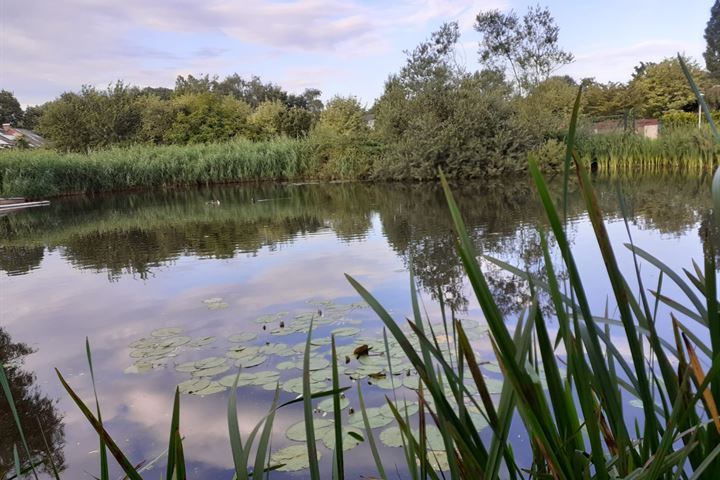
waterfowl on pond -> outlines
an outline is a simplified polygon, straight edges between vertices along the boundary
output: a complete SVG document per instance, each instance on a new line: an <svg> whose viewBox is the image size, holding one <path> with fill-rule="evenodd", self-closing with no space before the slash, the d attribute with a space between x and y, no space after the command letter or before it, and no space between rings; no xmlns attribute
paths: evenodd
<svg viewBox="0 0 720 480"><path fill-rule="evenodd" d="M218 206L220 205L220 201L215 199L213 200L211 200L205 203L208 205L214 206Z"/></svg>

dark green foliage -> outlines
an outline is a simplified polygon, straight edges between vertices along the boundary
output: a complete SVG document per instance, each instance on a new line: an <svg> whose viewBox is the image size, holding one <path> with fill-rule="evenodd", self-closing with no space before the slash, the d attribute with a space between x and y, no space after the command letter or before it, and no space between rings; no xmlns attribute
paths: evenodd
<svg viewBox="0 0 720 480"><path fill-rule="evenodd" d="M367 177L370 173L373 149L369 137L370 131L365 111L357 99L353 97L334 97L327 104L309 138L312 151L313 159L322 177L329 178L354 179Z"/></svg>
<svg viewBox="0 0 720 480"><path fill-rule="evenodd" d="M482 35L479 51L480 62L488 68L501 68L512 73L517 88L522 92L528 91L550 76L556 69L573 61L573 55L561 49L558 44L559 30L548 8L539 5L529 7L527 13L521 18L514 10L504 14L498 10L481 12L476 16L475 30Z"/></svg>
<svg viewBox="0 0 720 480"><path fill-rule="evenodd" d="M720 0L716 0L713 5L710 12L710 19L708 20L704 35L706 43L706 48L703 54L705 62L706 68L710 74L711 78L716 82L720 82Z"/></svg>
<svg viewBox="0 0 720 480"><path fill-rule="evenodd" d="M523 132L507 99L508 87L496 70L468 75L454 62L454 49L459 37L458 24L450 23L445 25L408 55L407 64L387 81L384 93L373 108L375 116L374 135L383 146L382 154L376 165L374 175L383 178L422 180L436 178L439 166L451 177L473 177L498 174L523 169L520 159L529 143L527 137Z"/></svg>
<svg viewBox="0 0 720 480"><path fill-rule="evenodd" d="M697 111L697 100L693 91L688 85L677 58L672 57L656 63L641 64L629 84L630 102L638 115L653 118L657 117L668 111ZM708 87L707 75L695 62L685 59L690 71L702 90Z"/></svg>
<svg viewBox="0 0 720 480"><path fill-rule="evenodd" d="M37 130L50 141L60 151L85 151L115 145L129 144L133 139L141 127L141 115L135 105L138 90L130 87L119 81L102 92L90 86L84 86L79 94L73 93L64 93L56 100L45 105Z"/></svg>
<svg viewBox="0 0 720 480"><path fill-rule="evenodd" d="M9 123L15 126L19 126L23 120L23 111L18 100L16 98L12 92L5 90L0 90L0 124Z"/></svg>

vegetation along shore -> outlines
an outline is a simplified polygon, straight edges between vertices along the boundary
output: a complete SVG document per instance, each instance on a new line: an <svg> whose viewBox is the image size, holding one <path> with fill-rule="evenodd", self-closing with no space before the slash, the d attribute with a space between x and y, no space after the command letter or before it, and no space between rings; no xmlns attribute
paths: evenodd
<svg viewBox="0 0 720 480"><path fill-rule="evenodd" d="M709 172L718 162L718 149L704 120L698 127L697 99L685 80L677 58L640 63L626 83L600 83L591 78L577 79L552 74L574 58L558 46L558 28L546 8L533 7L522 17L516 13L481 12L474 27L479 35L479 69L471 70L459 62L455 51L461 39L457 22L446 23L408 54L404 66L387 77L383 94L371 105L363 105L355 96L335 97L323 103L320 90L309 88L298 95L257 77L178 76L174 88L131 86L119 80L104 90L86 86L77 92L67 92L44 105L23 108L9 91L0 92L1 122L36 131L48 141L42 148L0 149L0 195L34 197L135 188L148 188L257 180L434 180L440 167L450 179L497 177L525 173L527 154L535 154L543 171L559 169L570 110L579 84L585 89L576 137L579 156L588 163L609 171L665 168ZM720 88L713 87L719 72L684 59L712 111L720 107ZM517 26L523 22L538 27L529 33ZM652 132L640 128L651 121Z"/></svg>

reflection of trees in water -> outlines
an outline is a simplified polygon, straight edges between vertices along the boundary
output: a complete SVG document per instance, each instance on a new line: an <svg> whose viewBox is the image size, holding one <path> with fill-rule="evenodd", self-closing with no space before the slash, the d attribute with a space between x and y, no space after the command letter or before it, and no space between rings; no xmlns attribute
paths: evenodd
<svg viewBox="0 0 720 480"><path fill-rule="evenodd" d="M154 268L188 254L206 258L231 258L240 254L256 254L263 248L276 249L303 236L331 229L340 241L349 242L363 238L371 230L373 215L377 215L390 245L406 262L411 260L419 283L427 290L453 299L451 306L462 309L467 303L462 294L464 273L455 251L453 227L440 186L435 184L352 184L282 185L260 185L142 193L74 199L55 203L49 208L6 217L0 221L0 238L7 239L6 251L0 252L0 269L25 273L39 263L43 247L57 249L77 267L107 272L111 279L128 272L146 278ZM505 181L501 183L475 182L455 185L453 190L479 253L491 253L535 274L542 275L542 254L539 246L538 225L545 225L545 214L529 181ZM595 186L602 208L611 217L620 216L616 188L620 184L631 216L640 228L653 228L665 233L681 233L696 225L710 202L706 180L646 176L639 179L595 180ZM525 299L527 288L514 277L490 268L488 280L505 312L514 311ZM576 217L585 213L582 201L574 185L571 189L569 216ZM560 198L560 188L556 182L553 190L557 202ZM208 206L207 200L219 199L219 207Z"/></svg>
<svg viewBox="0 0 720 480"><path fill-rule="evenodd" d="M12 342L6 331L0 327L0 364L4 365L16 407L31 454L37 460L41 458L43 463L35 469L50 472L43 435L50 446L54 463L58 469L64 469L64 429L61 418L55 407L55 401L42 394L35 384L35 375L22 369L23 357L34 351L25 344ZM10 472L14 471L13 445L17 445L21 457L25 457L21 444L21 440L5 396L0 394L0 478L4 478Z"/></svg>
<svg viewBox="0 0 720 480"><path fill-rule="evenodd" d="M7 272L11 275L18 275L25 274L38 267L43 259L44 251L44 246L0 246L0 270Z"/></svg>

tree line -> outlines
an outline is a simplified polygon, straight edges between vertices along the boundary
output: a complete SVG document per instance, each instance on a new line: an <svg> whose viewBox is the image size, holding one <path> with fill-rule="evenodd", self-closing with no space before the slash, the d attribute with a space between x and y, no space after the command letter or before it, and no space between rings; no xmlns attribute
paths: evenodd
<svg viewBox="0 0 720 480"><path fill-rule="evenodd" d="M39 131L60 152L86 152L111 146L136 144L175 145L223 142L238 138L265 142L282 136L307 142L314 155L330 165L329 169L347 178L376 174L386 178L433 178L439 166L452 176L474 176L503 173L524 168L526 153L534 149L552 156L558 151L579 84L584 86L583 111L589 119L631 113L635 116L659 118L670 115L676 125L683 112L696 112L697 102L674 57L658 62L640 62L627 82L600 83L591 78L578 80L555 74L559 68L573 61L573 55L559 47L559 30L548 8L533 5L525 13L492 11L480 12L476 18L479 68L472 71L455 58L460 35L457 22L446 23L407 54L405 66L387 78L382 95L368 109L354 97L335 97L323 104L319 89L307 89L298 95L257 77L195 75L178 76L174 88L152 87L140 88L118 81L104 90L84 85L79 92L66 92L51 102L23 110L11 92L0 91L0 120ZM720 0L713 7L707 30L706 70L689 58L688 65L713 108L720 106L720 87L713 86L720 77Z"/></svg>

